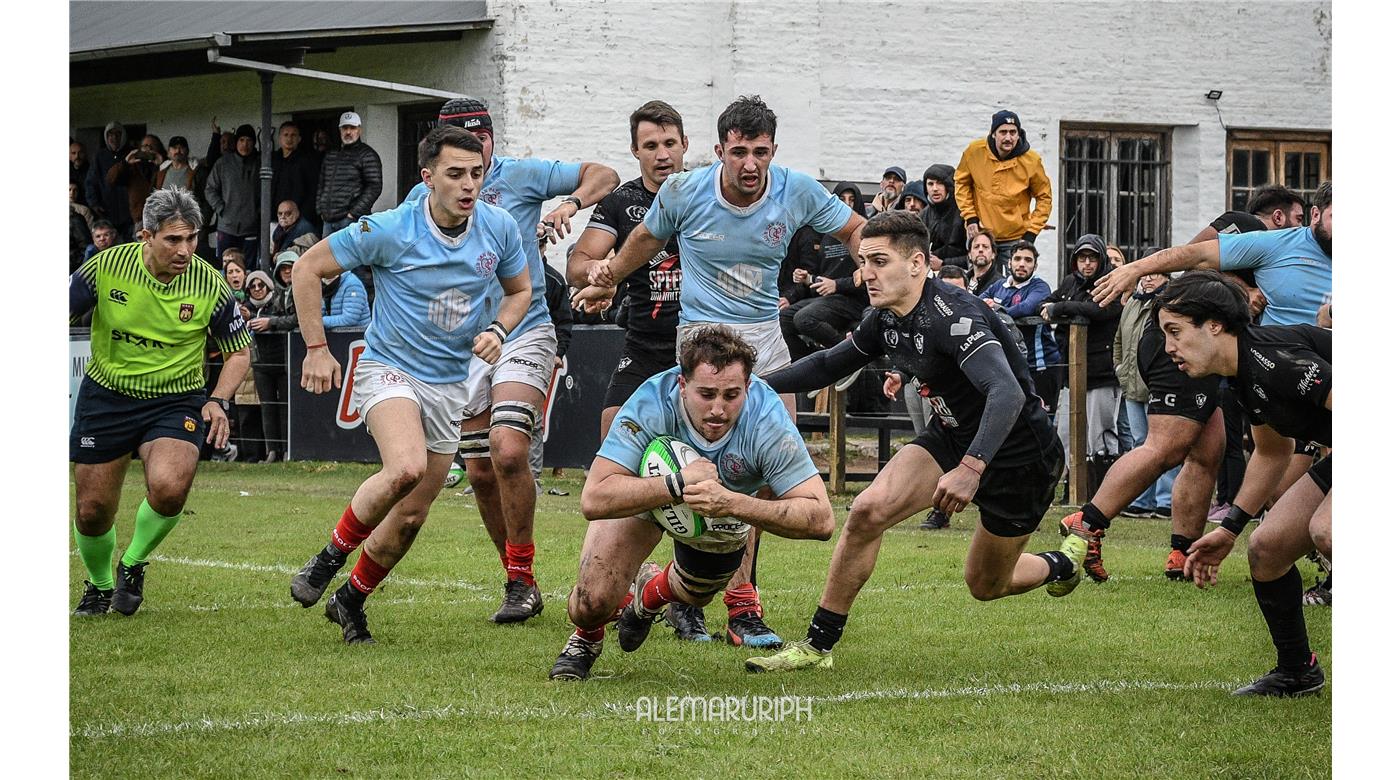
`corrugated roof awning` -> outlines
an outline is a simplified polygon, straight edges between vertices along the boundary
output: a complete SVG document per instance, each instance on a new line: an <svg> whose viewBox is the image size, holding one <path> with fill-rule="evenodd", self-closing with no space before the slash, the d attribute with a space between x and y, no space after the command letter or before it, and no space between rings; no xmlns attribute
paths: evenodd
<svg viewBox="0 0 1400 780"><path fill-rule="evenodd" d="M224 54L290 65L298 64L307 52L329 51L342 46L457 40L463 31L491 26L485 0L466 2L326 2L253 2L234 0L227 2L70 2L70 86L78 86L226 72L228 67L210 62L206 52L213 47Z"/></svg>

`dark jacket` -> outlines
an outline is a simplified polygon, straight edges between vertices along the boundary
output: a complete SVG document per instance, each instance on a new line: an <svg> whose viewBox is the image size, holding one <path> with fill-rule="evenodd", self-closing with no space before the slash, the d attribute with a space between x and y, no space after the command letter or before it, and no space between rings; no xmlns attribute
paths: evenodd
<svg viewBox="0 0 1400 780"><path fill-rule="evenodd" d="M546 262L544 268L546 280L546 302L554 325L557 342L556 356L562 357L566 354L572 338L573 312L570 304L569 287L563 276Z"/></svg>
<svg viewBox="0 0 1400 780"><path fill-rule="evenodd" d="M1087 279L1079 275L1071 258L1071 271L1047 300L1052 303L1051 319L1079 316L1089 320L1087 339L1087 384L1090 389L1117 386L1113 355L1113 344L1122 310L1121 304L1115 299L1109 307L1101 307L1093 300L1092 289L1097 280L1106 274L1109 266L1104 239L1094 234L1085 234L1076 243L1076 247L1087 242L1094 247L1100 258L1099 266L1095 274ZM1056 338L1062 355L1068 360L1069 323L1061 323L1056 325Z"/></svg>
<svg viewBox="0 0 1400 780"><path fill-rule="evenodd" d="M205 196L212 209L216 230L236 236L250 236L259 234L259 181L260 155L256 150L245 157L235 153L222 155L214 165L204 188Z"/></svg>
<svg viewBox="0 0 1400 780"><path fill-rule="evenodd" d="M268 256L274 257L282 251L294 248L294 244L298 239L308 235L313 236L310 245L314 245L319 238L314 226L303 216L290 228L283 228L279 223L271 234L272 249ZM302 252L310 246L304 246Z"/></svg>
<svg viewBox="0 0 1400 780"><path fill-rule="evenodd" d="M104 131L103 142L95 152L88 171L85 192L88 204L100 216L111 221L121 234L129 234L132 223L126 186L109 183L108 172L126 157L133 147L128 143L123 126L116 122L108 123ZM121 140L115 152L106 145L105 132L113 129L120 130Z"/></svg>
<svg viewBox="0 0 1400 780"><path fill-rule="evenodd" d="M324 221L341 220L352 214L358 217L371 213L372 206L381 193L383 184L382 165L378 154L362 140L355 143L327 152L321 165L316 200L316 210Z"/></svg>
<svg viewBox="0 0 1400 780"><path fill-rule="evenodd" d="M284 201L290 200L296 203L304 219L316 214L317 191L319 180L319 160L314 153L298 148L289 157L285 157L279 147L272 154L271 165L273 173L272 184L272 203L274 208Z"/></svg>
<svg viewBox="0 0 1400 780"><path fill-rule="evenodd" d="M271 294L271 299L254 317L269 317L269 329L261 333L254 332L254 342L257 354L256 359L258 363L270 364L265 368L278 371L285 370L286 356L287 332L297 329L299 325L291 285L283 286L278 279L277 269L292 261L279 261L270 275L274 288ZM238 157L235 153L224 157Z"/></svg>
<svg viewBox="0 0 1400 780"><path fill-rule="evenodd" d="M793 281L793 271L799 268L815 274L819 263L821 235L809 226L804 225L795 232L780 268L778 281L780 297L786 298L790 304L807 296L807 286Z"/></svg>
<svg viewBox="0 0 1400 780"><path fill-rule="evenodd" d="M108 170L107 181L109 185L123 187L127 193L127 207L132 224L140 226L145 202L155 188L155 182L160 170L156 163L140 160L133 164L127 163L124 158L119 160Z"/></svg>
<svg viewBox="0 0 1400 780"><path fill-rule="evenodd" d="M930 253L940 258L944 264L968 269L966 229L954 196L953 166L936 164L926 169L923 176L925 180L932 178L942 182L948 193L941 203L931 205L919 215L930 233Z"/></svg>

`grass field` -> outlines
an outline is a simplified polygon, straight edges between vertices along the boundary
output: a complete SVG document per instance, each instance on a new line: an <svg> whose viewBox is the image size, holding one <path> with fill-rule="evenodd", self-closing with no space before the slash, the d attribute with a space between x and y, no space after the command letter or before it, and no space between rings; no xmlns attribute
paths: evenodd
<svg viewBox="0 0 1400 780"><path fill-rule="evenodd" d="M1311 778L1330 776L1331 695L1291 701L1236 700L1228 691L1270 669L1274 655L1238 549L1213 592L1163 580L1167 522L1118 520L1106 545L1111 581L1056 600L1039 591L986 604L970 598L960 576L974 515L958 515L951 531L922 532L910 521L886 534L879 565L858 601L831 670L788 675L746 675L738 647L677 643L663 624L636 654L622 654L610 634L592 680L581 684L550 683L546 673L570 632L563 601L574 580L584 523L577 511L580 473L557 483L573 495L541 498L536 522L537 572L547 602L543 615L520 626L497 627L486 619L498 605L504 572L469 499L444 490L413 550L368 604L376 646L347 647L318 607L302 610L288 595L288 579L328 535L353 489L373 469L357 464L202 464L183 520L148 567L146 601L137 616L71 619L71 769L74 777L498 777L774 776ZM834 544L765 538L758 577L771 625L787 639L804 636ZM639 696L812 696L810 719L775 722L637 722ZM139 465L128 477L118 527L118 552L124 548L142 488ZM1312 641L1330 674L1331 616L1327 609L1307 608ZM1032 552L1059 546L1052 518L1031 541ZM70 564L71 604L80 596L84 571L75 553ZM722 608L709 609L710 628L720 628ZM838 525L851 497L838 496Z"/></svg>

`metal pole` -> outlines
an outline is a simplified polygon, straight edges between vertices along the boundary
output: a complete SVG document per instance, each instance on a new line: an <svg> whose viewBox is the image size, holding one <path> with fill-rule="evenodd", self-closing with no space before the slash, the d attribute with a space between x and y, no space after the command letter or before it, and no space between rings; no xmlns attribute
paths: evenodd
<svg viewBox="0 0 1400 780"><path fill-rule="evenodd" d="M271 164L274 147L271 124L272 118L272 86L275 74L267 72L258 72L261 83L261 154L259 211L260 215L259 230L259 255L258 266L270 272L272 268L270 235L275 205L271 203L273 174Z"/></svg>

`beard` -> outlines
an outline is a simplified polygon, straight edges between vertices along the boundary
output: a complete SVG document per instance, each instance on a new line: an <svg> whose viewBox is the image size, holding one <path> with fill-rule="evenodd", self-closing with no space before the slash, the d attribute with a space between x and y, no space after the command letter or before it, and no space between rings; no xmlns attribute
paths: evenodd
<svg viewBox="0 0 1400 780"><path fill-rule="evenodd" d="M1326 255L1330 258L1332 254L1331 234L1323 229L1319 221L1312 226L1313 236Z"/></svg>

